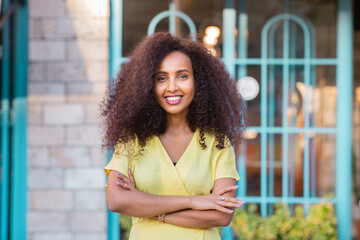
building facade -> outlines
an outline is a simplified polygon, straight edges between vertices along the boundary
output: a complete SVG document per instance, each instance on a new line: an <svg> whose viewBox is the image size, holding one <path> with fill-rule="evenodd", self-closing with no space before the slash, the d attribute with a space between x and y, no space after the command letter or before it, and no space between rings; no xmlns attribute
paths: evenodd
<svg viewBox="0 0 360 240"><path fill-rule="evenodd" d="M28 89L28 190L27 235L29 239L107 239L107 213L104 186L106 180L102 168L106 162L106 155L101 148L101 135L99 105L104 95L108 81L109 45L109 1L96 1L30 0L29 5L29 66Z"/></svg>

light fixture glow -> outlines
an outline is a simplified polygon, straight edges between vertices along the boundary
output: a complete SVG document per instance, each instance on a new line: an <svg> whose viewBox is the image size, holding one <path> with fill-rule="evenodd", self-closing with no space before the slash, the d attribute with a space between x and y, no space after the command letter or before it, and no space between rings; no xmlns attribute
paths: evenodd
<svg viewBox="0 0 360 240"><path fill-rule="evenodd" d="M247 129L244 133L244 138L248 140L251 140L256 138L258 134L257 131L256 131L252 129Z"/></svg>
<svg viewBox="0 0 360 240"><path fill-rule="evenodd" d="M208 26L205 30L205 34L210 37L213 38L218 38L220 35L220 29L216 26Z"/></svg>
<svg viewBox="0 0 360 240"><path fill-rule="evenodd" d="M211 45L213 46L217 44L217 38L213 38L213 37L209 35L205 35L207 36L204 36L203 40L207 45Z"/></svg>

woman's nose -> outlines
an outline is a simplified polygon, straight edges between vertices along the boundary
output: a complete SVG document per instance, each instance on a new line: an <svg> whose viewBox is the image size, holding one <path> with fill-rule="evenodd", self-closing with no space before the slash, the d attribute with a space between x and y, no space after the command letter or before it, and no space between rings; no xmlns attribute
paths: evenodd
<svg viewBox="0 0 360 240"><path fill-rule="evenodd" d="M176 85L176 80L174 78L170 78L170 81L168 83L168 91L173 92L177 90L178 88L177 83Z"/></svg>

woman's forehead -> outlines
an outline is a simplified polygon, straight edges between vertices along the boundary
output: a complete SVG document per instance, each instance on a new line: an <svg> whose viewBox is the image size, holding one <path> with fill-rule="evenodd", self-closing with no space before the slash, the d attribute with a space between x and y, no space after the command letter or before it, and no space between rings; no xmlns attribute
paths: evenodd
<svg viewBox="0 0 360 240"><path fill-rule="evenodd" d="M192 71L192 65L191 60L187 55L182 52L178 51L174 51L174 52L169 53L162 61L159 66L159 71L165 70L178 69L184 68Z"/></svg>

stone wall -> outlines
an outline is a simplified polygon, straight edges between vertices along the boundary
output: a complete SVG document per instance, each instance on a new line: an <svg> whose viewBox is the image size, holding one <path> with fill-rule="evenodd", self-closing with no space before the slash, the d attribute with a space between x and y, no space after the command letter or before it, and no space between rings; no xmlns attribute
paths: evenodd
<svg viewBox="0 0 360 240"><path fill-rule="evenodd" d="M33 240L54 239L69 240L76 240L85 239L90 240L107 239L107 216L104 186L106 179L102 168L106 162L106 156L101 150L101 141L99 109L99 104L107 87L108 75L109 1L89 0L29 0L29 69L28 98L29 102L28 123L28 210L27 218L28 239Z"/></svg>

